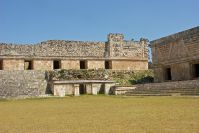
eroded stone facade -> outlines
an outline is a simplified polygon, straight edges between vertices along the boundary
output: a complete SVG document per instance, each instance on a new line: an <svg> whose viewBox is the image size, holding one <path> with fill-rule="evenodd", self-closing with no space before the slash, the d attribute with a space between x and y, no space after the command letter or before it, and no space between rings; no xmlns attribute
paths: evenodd
<svg viewBox="0 0 199 133"><path fill-rule="evenodd" d="M22 97L39 96L48 94L49 92L47 85L48 85L48 80L45 71L32 71L10 70L6 70L4 71L0 71L0 98L17 97Z"/></svg>
<svg viewBox="0 0 199 133"><path fill-rule="evenodd" d="M140 39L140 41L128 41L124 40L124 36L121 34L108 34L108 42L89 42L75 41L53 40L45 41L38 44L32 45L20 45L0 43L0 48L0 68L4 70L22 70L26 69L41 70L66 69L103 69L126 70L144 70L148 69L148 56L147 39Z"/></svg>
<svg viewBox="0 0 199 133"><path fill-rule="evenodd" d="M155 40L150 43L152 50L153 64L155 76L155 81L157 82L161 82L171 80L176 81L181 80L185 80L194 79L199 77L199 27L196 27L182 32Z"/></svg>

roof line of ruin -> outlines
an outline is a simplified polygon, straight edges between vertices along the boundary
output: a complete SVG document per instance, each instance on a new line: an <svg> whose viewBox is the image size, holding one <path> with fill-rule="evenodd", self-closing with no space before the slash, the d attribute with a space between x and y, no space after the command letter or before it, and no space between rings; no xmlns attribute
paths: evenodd
<svg viewBox="0 0 199 133"><path fill-rule="evenodd" d="M34 45L41 45L47 43L55 42L59 42L74 43L105 43L107 42L99 41L81 41L67 40L45 40L47 41L42 41L38 43L32 43L26 44L12 43L8 43L0 42L0 45L13 45L22 46L31 45L29 46Z"/></svg>
<svg viewBox="0 0 199 133"><path fill-rule="evenodd" d="M196 34L194 33L199 33L199 26L183 31L170 35L168 35L168 36L157 39L150 42L150 46L152 46L156 44L160 44L164 42L167 42L177 40L181 38L186 37L189 35Z"/></svg>

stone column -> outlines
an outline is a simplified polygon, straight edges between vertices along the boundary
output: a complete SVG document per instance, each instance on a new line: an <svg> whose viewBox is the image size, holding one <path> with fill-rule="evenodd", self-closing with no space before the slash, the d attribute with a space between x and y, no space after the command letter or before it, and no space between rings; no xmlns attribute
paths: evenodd
<svg viewBox="0 0 199 133"><path fill-rule="evenodd" d="M96 83L92 84L92 93L93 95L97 95L98 91L99 89L100 91L101 84L94 84Z"/></svg>
<svg viewBox="0 0 199 133"><path fill-rule="evenodd" d="M104 93L105 95L109 95L110 93L110 88L116 84L110 83L105 83Z"/></svg>
<svg viewBox="0 0 199 133"><path fill-rule="evenodd" d="M59 95L60 97L64 97L65 95L65 88L60 88L58 96Z"/></svg>
<svg viewBox="0 0 199 133"><path fill-rule="evenodd" d="M79 84L74 84L74 96L79 96L80 95L79 90Z"/></svg>
<svg viewBox="0 0 199 133"><path fill-rule="evenodd" d="M53 92L54 96L58 96L63 97L65 96L65 90L64 86L60 85L54 85Z"/></svg>
<svg viewBox="0 0 199 133"><path fill-rule="evenodd" d="M86 94L91 94L92 92L92 84L86 84Z"/></svg>

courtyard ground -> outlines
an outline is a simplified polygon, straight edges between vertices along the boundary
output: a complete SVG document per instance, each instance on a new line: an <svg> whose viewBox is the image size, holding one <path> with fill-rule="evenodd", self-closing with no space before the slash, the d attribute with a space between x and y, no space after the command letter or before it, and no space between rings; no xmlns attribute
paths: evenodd
<svg viewBox="0 0 199 133"><path fill-rule="evenodd" d="M0 133L5 133L74 133L138 133L142 132L147 133L173 132L178 133L183 133L185 132L190 133L199 132L199 97L129 97L107 96L99 95L101 96L90 96L86 95L84 96L76 97L54 98L50 98L40 99L42 98L19 100L0 100Z"/></svg>

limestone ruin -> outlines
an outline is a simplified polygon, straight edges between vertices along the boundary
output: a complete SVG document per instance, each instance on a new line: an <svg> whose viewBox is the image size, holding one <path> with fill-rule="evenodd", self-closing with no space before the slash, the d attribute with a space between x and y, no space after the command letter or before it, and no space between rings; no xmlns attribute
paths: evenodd
<svg viewBox="0 0 199 133"><path fill-rule="evenodd" d="M0 70L43 70L66 69L102 69L125 70L148 70L148 53L147 40L141 38L140 41L128 41L124 40L124 36L121 34L108 34L108 42L89 42L75 41L55 40L51 40L42 42L38 44L32 45L20 45L0 43Z"/></svg>
<svg viewBox="0 0 199 133"><path fill-rule="evenodd" d="M150 42L150 46L152 50L152 56L154 75L154 81L158 83L141 84L130 86L116 86L114 81L110 78L113 73L117 73L120 79L125 78L121 73L134 73L135 71L148 70L148 51L147 47L148 41L142 38L138 41L125 41L123 34L108 34L108 42L87 42L75 41L51 40L32 45L18 45L1 43L0 48L0 98L27 96L39 96L49 94L53 94L58 96L73 95L79 96L79 94L91 94L95 95L101 92L105 94L109 94L135 96L139 95L146 96L161 96L184 95L199 95L199 26L191 29L158 39ZM53 75L49 76L49 71ZM54 74L55 79L52 78Z"/></svg>
<svg viewBox="0 0 199 133"><path fill-rule="evenodd" d="M199 27L196 27L191 29L181 32L165 37L155 40L150 43L152 50L153 63L155 78L155 82L174 81L185 80L189 80L194 79L199 77Z"/></svg>
<svg viewBox="0 0 199 133"><path fill-rule="evenodd" d="M95 95L101 91L105 94L109 94L111 86L115 85L114 81L107 80L105 74L105 80L103 80L99 77L96 79L85 80L87 79L63 80L60 79L54 80L48 77L48 72L55 70L57 71L61 70L69 70L64 73L67 77L74 76L69 74L70 70L75 70L81 69L86 70L91 70L91 73L95 73L95 71L100 70L104 71L107 70L131 71L136 70L148 70L148 43L147 39L140 38L140 41L128 41L124 40L124 36L121 34L108 34L108 42L88 42L76 41L54 40L45 41L38 44L32 45L21 45L0 43L0 48L0 82L0 97L10 97L39 96L48 94L52 94L56 96L74 95L77 96L80 94L93 94ZM81 76L77 72L73 71L78 75L76 76ZM62 71L60 71L62 75ZM88 74L87 72L84 74Z"/></svg>

